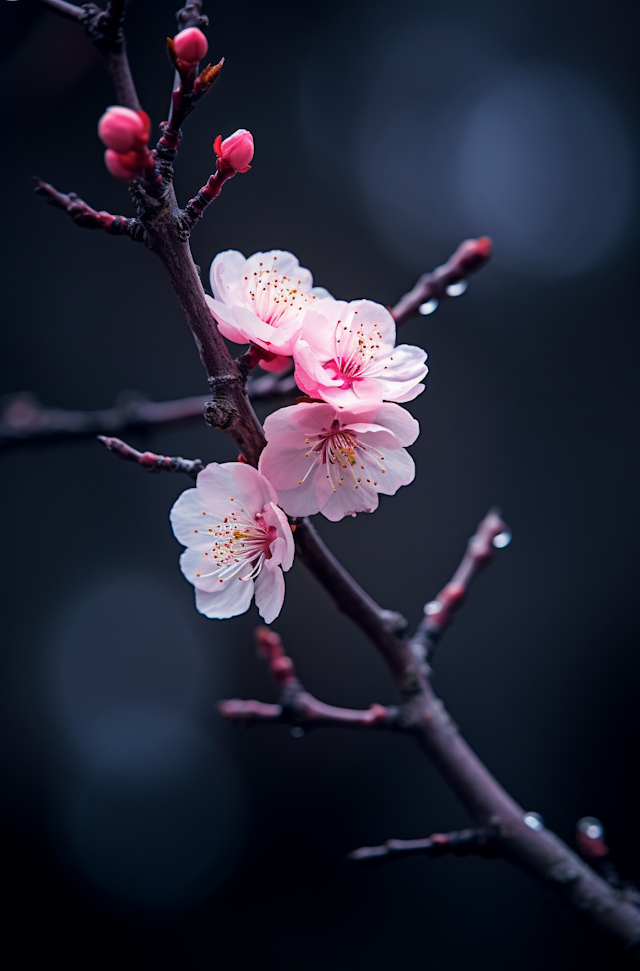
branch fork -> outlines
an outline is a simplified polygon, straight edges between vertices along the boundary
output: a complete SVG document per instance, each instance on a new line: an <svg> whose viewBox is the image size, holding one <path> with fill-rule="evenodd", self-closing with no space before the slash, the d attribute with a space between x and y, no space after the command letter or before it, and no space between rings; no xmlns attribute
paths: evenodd
<svg viewBox="0 0 640 971"><path fill-rule="evenodd" d="M255 632L257 653L267 664L271 678L282 688L278 704L271 704L253 700L231 699L218 703L218 711L227 721L248 726L262 724L288 724L305 731L325 727L338 727L356 729L394 729L397 721L397 708L373 704L366 710L347 709L325 704L306 691L296 676L292 659L286 655L279 634L267 627L258 627Z"/></svg>

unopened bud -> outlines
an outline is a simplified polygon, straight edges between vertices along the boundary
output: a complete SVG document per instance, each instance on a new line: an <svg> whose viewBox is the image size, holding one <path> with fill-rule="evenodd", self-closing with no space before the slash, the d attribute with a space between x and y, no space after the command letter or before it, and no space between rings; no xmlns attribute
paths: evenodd
<svg viewBox="0 0 640 971"><path fill-rule="evenodd" d="M175 54L180 66L186 70L190 70L194 69L206 54L208 50L208 42L202 31L195 27L190 27L178 33L173 39L174 48Z"/></svg>
<svg viewBox="0 0 640 971"><path fill-rule="evenodd" d="M98 135L107 148L119 153L126 153L140 148L147 145L150 129L149 119L145 112L137 112L123 106L111 106L101 117L98 126Z"/></svg>
<svg viewBox="0 0 640 971"><path fill-rule="evenodd" d="M140 174L140 157L137 152L119 153L111 149L107 149L104 156L105 165L110 173L115 177L124 181L130 181Z"/></svg>
<svg viewBox="0 0 640 971"><path fill-rule="evenodd" d="M214 140L214 150L219 157L238 172L247 172L254 154L254 142L251 133L244 129L238 129L236 132L223 141L220 135Z"/></svg>

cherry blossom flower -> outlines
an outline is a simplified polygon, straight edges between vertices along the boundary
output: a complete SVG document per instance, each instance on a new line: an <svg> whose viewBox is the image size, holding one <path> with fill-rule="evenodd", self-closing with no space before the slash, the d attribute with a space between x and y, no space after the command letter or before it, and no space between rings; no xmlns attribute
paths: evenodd
<svg viewBox="0 0 640 971"><path fill-rule="evenodd" d="M331 302L327 291L322 288L313 288L313 279L310 271L299 266L298 260L290 252L275 250L264 253L258 252L246 259L239 251L230 250L217 255L212 263L210 277L214 298L206 297L209 307L218 324L221 333L235 343L252 343L275 355L274 360L261 362L264 369L274 371L283 370L289 363L293 344L300 333L302 314L317 301Z"/></svg>
<svg viewBox="0 0 640 971"><path fill-rule="evenodd" d="M393 495L402 486L412 482L415 474L414 462L403 446L412 445L419 433L419 424L406 410L394 403L383 403L370 414L337 413L332 405L302 403L278 410L266 419L265 432L268 442L260 458L259 469L277 491L279 505L292 516L303 516L321 512L328 520L339 521L346 515L374 511L378 505L378 493Z"/></svg>
<svg viewBox="0 0 640 971"><path fill-rule="evenodd" d="M276 493L266 478L250 465L235 463L209 464L197 477L197 486L182 493L172 508L170 516L174 534L187 548L180 557L180 567L187 580L195 586L197 610L210 618L229 618L247 611L254 595L259 612L266 623L270 623L280 614L285 590L283 574L291 568L294 552L292 532L285 515L278 507Z"/></svg>
<svg viewBox="0 0 640 971"><path fill-rule="evenodd" d="M356 412L369 411L384 401L409 402L424 390L423 379L427 375L426 354L421 348L408 345L395 346L396 328L391 314L381 305L368 300L350 301L325 301L305 313L301 335L293 350L296 365L295 378L299 387L311 397L321 398L341 410Z"/></svg>

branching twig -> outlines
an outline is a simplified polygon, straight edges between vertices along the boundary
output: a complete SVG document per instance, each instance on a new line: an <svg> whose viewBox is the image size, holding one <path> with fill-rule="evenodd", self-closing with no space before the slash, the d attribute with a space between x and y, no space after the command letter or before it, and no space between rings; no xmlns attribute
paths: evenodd
<svg viewBox="0 0 640 971"><path fill-rule="evenodd" d="M160 455L149 451L142 453L121 440L116 438L99 435L98 438L108 450L118 455L121 459L133 462L143 467L147 472L156 473L163 471L185 473L195 480L199 472L205 467L200 459L187 459L176 456L172 457Z"/></svg>
<svg viewBox="0 0 640 971"><path fill-rule="evenodd" d="M396 727L397 708L374 704L367 710L348 709L325 704L307 692L296 677L293 662L285 653L279 635L267 627L258 627L255 632L258 653L268 664L270 674L282 690L278 705L252 700L231 699L219 702L218 709L221 715L228 720L248 726L256 724L288 724L305 731L322 727L338 727L356 729L388 729Z"/></svg>
<svg viewBox="0 0 640 971"><path fill-rule="evenodd" d="M52 205L66 212L79 227L93 229L101 229L109 234L118 235L126 235L137 241L143 241L144 237L143 225L138 219L121 216L115 216L105 211L97 211L93 209L74 193L65 194L58 191L51 185L34 176L36 184L35 192L44 197Z"/></svg>
<svg viewBox="0 0 640 971"><path fill-rule="evenodd" d="M432 271L421 276L412 290L403 296L390 311L398 326L407 320L429 301L439 301L449 296L455 296L456 292L448 292L448 288L461 284L469 274L478 270L487 262L491 255L491 242L487 236L463 241L446 263ZM462 293L465 289L459 289L457 293Z"/></svg>
<svg viewBox="0 0 640 971"><path fill-rule="evenodd" d="M464 556L450 581L438 594L435 599L425 604L423 611L424 615L411 640L411 647L417 657L426 661L433 656L440 638L451 622L454 614L463 601L470 583L490 560L496 549L507 545L511 537L507 526L502 519L498 509L492 509L486 515L469 541Z"/></svg>
<svg viewBox="0 0 640 971"><path fill-rule="evenodd" d="M446 855L466 856L475 855L487 858L494 858L500 855L498 842L491 829L468 828L464 830L445 833L436 833L426 838L411 840L390 839L381 845L356 849L347 855L347 859L354 862L372 863L411 856L426 856L432 860Z"/></svg>

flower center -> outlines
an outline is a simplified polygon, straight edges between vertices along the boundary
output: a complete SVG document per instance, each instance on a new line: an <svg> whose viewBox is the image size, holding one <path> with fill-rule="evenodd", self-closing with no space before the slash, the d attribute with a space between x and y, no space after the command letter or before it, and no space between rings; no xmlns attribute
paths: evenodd
<svg viewBox="0 0 640 971"><path fill-rule="evenodd" d="M221 583L237 575L247 563L251 563L253 569L240 580L255 579L260 572L265 560L271 558L270 546L277 537L277 531L275 527L266 524L262 513L257 513L255 517L251 517L241 508L230 507L228 515L223 518L212 517L204 511L203 515L207 516L206 525L195 532L211 535L212 549L204 553L211 560L212 570L206 573L197 573L197 577L206 577L217 576Z"/></svg>
<svg viewBox="0 0 640 971"><path fill-rule="evenodd" d="M279 273L276 266L277 257L274 257L271 267L266 267L263 263L259 263L259 269L244 277L245 285L245 301L262 321L274 327L298 315L316 300L316 296L309 294L300 280Z"/></svg>
<svg viewBox="0 0 640 971"><path fill-rule="evenodd" d="M341 427L338 419L334 419L330 428L304 439L309 448L304 457L311 460L309 468L298 484L302 485L314 470L318 471L322 467L335 492L346 483L357 490L363 482L377 486L379 475L387 473L384 467L385 456L373 446L358 441L356 433L347 428Z"/></svg>
<svg viewBox="0 0 640 971"><path fill-rule="evenodd" d="M325 368L334 371L335 378L341 376L349 383L355 379L362 377L376 358L382 337L378 331L372 329L368 334L356 319L358 311L353 311L343 320L337 322L334 334L334 359L326 364Z"/></svg>

